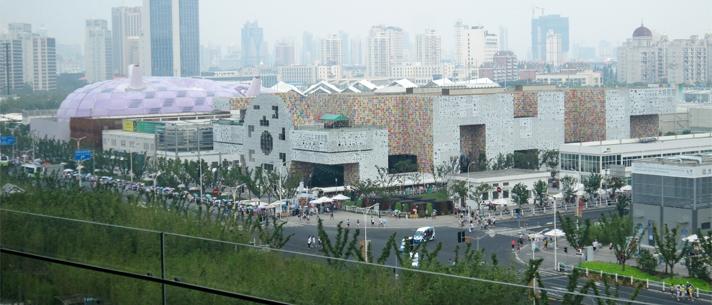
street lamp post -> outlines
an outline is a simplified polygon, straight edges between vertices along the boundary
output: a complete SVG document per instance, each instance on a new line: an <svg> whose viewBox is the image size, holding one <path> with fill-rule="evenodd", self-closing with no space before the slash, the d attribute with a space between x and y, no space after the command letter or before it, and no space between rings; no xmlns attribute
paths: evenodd
<svg viewBox="0 0 712 305"><path fill-rule="evenodd" d="M470 167L470 166L474 164L474 162L470 162L467 167L467 179L468 191L470 191L471 187L471 177L470 172L471 174ZM470 208L468 204L467 203L467 199L465 199L468 215L468 220L471 220L470 213ZM478 217L480 213L479 208L478 207Z"/></svg>
<svg viewBox="0 0 712 305"><path fill-rule="evenodd" d="M558 271L558 267L557 252L557 238L558 240L557 234L555 234L554 239L554 267L556 271ZM553 213L554 219L554 233L555 233L559 232L555 230L557 230L557 203L558 202L554 201L554 215Z"/></svg>
<svg viewBox="0 0 712 305"><path fill-rule="evenodd" d="M79 178L78 184L81 189L82 184L81 182L82 178L81 174L82 164L81 166L82 162L83 161L79 160L79 165L77 166L78 172L78 180ZM85 135L84 137L76 138L70 138L76 141L77 145L77 150L79 150L81 141L87 138Z"/></svg>
<svg viewBox="0 0 712 305"><path fill-rule="evenodd" d="M490 229L488 231L487 229L486 235L481 236L477 238L471 238L476 240L476 250L479 251L479 243L480 239L481 239L488 236L491 238L494 238L492 237L496 236L496 232L494 230Z"/></svg>
<svg viewBox="0 0 712 305"><path fill-rule="evenodd" d="M368 263L368 248L367 229L368 225L367 216L368 211L373 208L379 205L379 202L375 204L365 208L364 213L364 258L366 263Z"/></svg>

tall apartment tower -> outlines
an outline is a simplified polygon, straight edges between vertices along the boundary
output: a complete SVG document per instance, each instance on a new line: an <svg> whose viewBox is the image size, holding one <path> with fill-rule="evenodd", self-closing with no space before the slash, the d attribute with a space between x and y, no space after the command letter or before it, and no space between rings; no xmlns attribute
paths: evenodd
<svg viewBox="0 0 712 305"><path fill-rule="evenodd" d="M88 83L92 83L105 80L111 79L113 74L112 63L112 38L111 33L108 29L108 24L106 20L96 19L91 19L86 21L85 35L84 54L85 64L86 70L85 77Z"/></svg>
<svg viewBox="0 0 712 305"><path fill-rule="evenodd" d="M284 41L280 41L275 44L275 66L289 66L295 64L295 49L293 43Z"/></svg>
<svg viewBox="0 0 712 305"><path fill-rule="evenodd" d="M33 79L33 39L32 27L31 24L21 23L10 23L8 26L9 38L12 39L20 40L22 47L23 82L30 87L32 87Z"/></svg>
<svg viewBox="0 0 712 305"><path fill-rule="evenodd" d="M416 60L422 64L422 65L435 66L440 64L442 53L442 36L432 29L426 29L424 33L418 34L416 37Z"/></svg>
<svg viewBox="0 0 712 305"><path fill-rule="evenodd" d="M378 25L380 26L373 26L369 32L367 62L367 74L372 77L389 77L392 66L401 65L404 61L404 33L402 29L398 27Z"/></svg>
<svg viewBox="0 0 712 305"><path fill-rule="evenodd" d="M32 87L34 91L48 91L55 90L57 85L57 71L56 48L56 43L55 39L44 35L37 34L33 34L32 41L32 65L33 69L32 82Z"/></svg>
<svg viewBox="0 0 712 305"><path fill-rule="evenodd" d="M342 42L341 38L337 34L332 34L326 38L321 40L321 49L320 64L329 66L338 65L342 65L343 61Z"/></svg>
<svg viewBox="0 0 712 305"><path fill-rule="evenodd" d="M144 0L142 11L143 18L142 22L143 32L143 53L142 63L149 74L155 76L195 76L200 74L200 59L199 14L199 0Z"/></svg>
<svg viewBox="0 0 712 305"><path fill-rule="evenodd" d="M569 21L568 17L563 17L559 15L544 15L532 19L531 24L531 48L533 60L542 62L546 60L546 46L547 34L551 31L561 36L561 49L564 54L569 52Z"/></svg>
<svg viewBox="0 0 712 305"><path fill-rule="evenodd" d="M263 30L256 21L254 22L249 22L244 25L241 31L241 49L242 67L254 67L259 66L262 61L264 61L263 47L264 41L263 34Z"/></svg>
<svg viewBox="0 0 712 305"><path fill-rule="evenodd" d="M494 56L499 49L499 40L497 35L488 31L482 26L470 26L458 21L455 26L455 32L456 52L457 64L465 68L471 74L479 68L482 64L492 62Z"/></svg>
<svg viewBox="0 0 712 305"><path fill-rule="evenodd" d="M9 37L0 37L0 95L10 95L24 87L23 68L23 54L22 41L18 39L13 39Z"/></svg>
<svg viewBox="0 0 712 305"><path fill-rule="evenodd" d="M564 60L563 56L563 52L562 39L560 34L556 33L552 30L549 30L546 37L545 60L546 64L556 66L558 66L562 64Z"/></svg>
<svg viewBox="0 0 712 305"><path fill-rule="evenodd" d="M112 36L112 57L113 73L127 77L128 73L128 65L141 65L141 56L142 16L142 12L141 7L116 7L112 9L112 22L111 26Z"/></svg>

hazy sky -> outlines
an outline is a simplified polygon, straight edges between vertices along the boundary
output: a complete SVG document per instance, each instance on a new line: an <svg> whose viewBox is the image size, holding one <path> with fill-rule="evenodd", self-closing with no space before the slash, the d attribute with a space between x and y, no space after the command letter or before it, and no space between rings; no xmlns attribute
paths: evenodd
<svg viewBox="0 0 712 305"><path fill-rule="evenodd" d="M534 6L545 8L546 13L561 14L570 18L571 44L578 43L584 45L596 46L600 40L619 42L629 37L642 20L655 32L674 38L685 38L691 35L712 32L712 0L682 0L672 1L650 0L536 0L498 0L492 1L464 0L353 0L346 1L300 0L200 0L201 44L212 44L223 45L239 44L241 27L246 21L257 20L265 31L265 38L272 46L275 39L294 38L299 43L303 31L310 31L319 36L343 30L354 36L366 37L370 25L383 24L400 26L412 36L426 28L434 28L443 35L444 50L450 50L454 34L453 26L458 18L471 25L481 24L498 34L500 25L508 28L510 48L523 58L529 50L530 30L530 20ZM92 18L110 19L110 7L126 5L142 5L142 0L0 0L0 29L5 29L8 22L23 22L32 23L34 28L43 27L62 44L82 44L85 19Z"/></svg>

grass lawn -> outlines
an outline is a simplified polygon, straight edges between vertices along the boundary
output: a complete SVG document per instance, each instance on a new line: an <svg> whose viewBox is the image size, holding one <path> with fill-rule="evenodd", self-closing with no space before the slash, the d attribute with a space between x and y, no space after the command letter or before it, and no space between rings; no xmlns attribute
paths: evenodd
<svg viewBox="0 0 712 305"><path fill-rule="evenodd" d="M678 284L684 285L688 281L696 287L708 291L710 290L710 283L696 278L676 277L672 277L668 275L653 275L645 272L633 266L626 266L624 271L622 266L615 263L591 261L589 262L582 262L579 267L584 268L588 268L589 270L602 271L605 273L617 274L620 276L632 277L642 280L646 280L662 282L673 285Z"/></svg>
<svg viewBox="0 0 712 305"><path fill-rule="evenodd" d="M427 200L441 201L445 201L449 199L446 191L439 191L431 193L426 193L415 196L415 197Z"/></svg>

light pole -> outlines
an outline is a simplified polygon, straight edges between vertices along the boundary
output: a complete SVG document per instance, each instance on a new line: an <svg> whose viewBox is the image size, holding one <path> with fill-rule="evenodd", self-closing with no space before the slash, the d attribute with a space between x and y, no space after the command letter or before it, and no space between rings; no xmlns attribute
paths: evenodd
<svg viewBox="0 0 712 305"><path fill-rule="evenodd" d="M559 270L558 266L557 253L557 242L558 236L555 234L554 239L554 265L555 271ZM558 202L554 201L554 233L556 233L557 233L557 203Z"/></svg>
<svg viewBox="0 0 712 305"><path fill-rule="evenodd" d="M474 164L474 162L470 162L467 167L467 178L468 192L470 191L471 187L471 177L470 172L471 174L470 167L470 166ZM468 220L471 220L470 213L470 208L468 204L467 203L467 199L465 199L468 215ZM480 212L478 208L478 217Z"/></svg>
<svg viewBox="0 0 712 305"><path fill-rule="evenodd" d="M496 236L496 232L494 230L490 229L488 231L487 229L486 235L481 236L476 238L469 238L476 240L476 250L479 251L479 243L480 239L481 239L488 236L491 238L495 237Z"/></svg>
<svg viewBox="0 0 712 305"><path fill-rule="evenodd" d="M79 165L77 166L78 172L78 180L79 178L78 184L81 189L82 184L81 182L82 178L81 173L82 165L82 160L79 160ZM77 150L79 150L81 141L87 138L85 135L84 137L76 138L70 138L76 141L77 145Z"/></svg>
<svg viewBox="0 0 712 305"><path fill-rule="evenodd" d="M370 206L366 208L365 207L364 214L364 257L366 263L368 263L368 248L367 229L368 225L367 216L368 211L373 208L379 205L379 202L375 204Z"/></svg>

